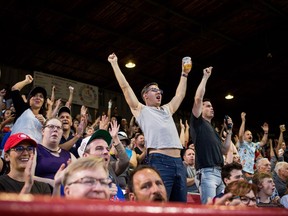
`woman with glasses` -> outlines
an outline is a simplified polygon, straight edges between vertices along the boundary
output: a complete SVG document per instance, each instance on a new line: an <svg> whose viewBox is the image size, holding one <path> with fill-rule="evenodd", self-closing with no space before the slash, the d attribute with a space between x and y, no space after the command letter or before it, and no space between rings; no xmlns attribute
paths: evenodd
<svg viewBox="0 0 288 216"><path fill-rule="evenodd" d="M51 118L46 121L43 126L42 131L42 142L38 144L34 159L35 161L34 165L33 170L35 170L35 175L37 179L49 183L53 188L54 184L54 177L61 165L63 164L67 165L68 161L76 159L74 155L68 151L60 148L59 145L63 133L62 122L57 118Z"/></svg>
<svg viewBox="0 0 288 216"><path fill-rule="evenodd" d="M228 184L225 189L225 194L230 193L232 194L232 197L228 200L226 201L225 205L231 205L235 206L235 205L239 206L256 207L256 200L257 188L255 185L248 182L244 180L237 180L239 181L234 181Z"/></svg>
<svg viewBox="0 0 288 216"><path fill-rule="evenodd" d="M31 168L33 157L37 143L27 135L22 133L18 133L12 135L8 138L4 148L5 152L5 160L10 164L10 170L8 174L2 175L0 177L0 192L10 192L24 194L28 193L35 194L47 194L51 195L51 191L48 184L42 182L34 181L31 174Z"/></svg>

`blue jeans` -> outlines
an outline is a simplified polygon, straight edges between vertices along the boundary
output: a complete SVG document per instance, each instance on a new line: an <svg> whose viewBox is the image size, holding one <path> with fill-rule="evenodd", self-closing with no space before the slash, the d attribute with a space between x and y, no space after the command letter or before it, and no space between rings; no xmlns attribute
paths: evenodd
<svg viewBox="0 0 288 216"><path fill-rule="evenodd" d="M154 154L149 154L149 165L157 169L159 172L166 188L168 199L169 201L182 202L187 202L187 196L186 175L186 171L181 158L176 158L161 154L157 153L152 153Z"/></svg>
<svg viewBox="0 0 288 216"><path fill-rule="evenodd" d="M219 167L210 167L208 168L203 168L197 171L197 180L201 182L196 182L196 184L199 184L199 188L201 199L201 203L206 205L208 197L212 198L213 199L216 195L222 193L225 188L225 186L222 180L221 175L221 168Z"/></svg>

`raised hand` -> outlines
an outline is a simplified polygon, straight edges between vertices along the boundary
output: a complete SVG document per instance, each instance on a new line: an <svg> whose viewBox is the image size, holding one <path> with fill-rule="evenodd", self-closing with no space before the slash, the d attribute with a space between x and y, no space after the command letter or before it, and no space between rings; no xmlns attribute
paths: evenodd
<svg viewBox="0 0 288 216"><path fill-rule="evenodd" d="M109 125L109 120L108 116L104 115L102 115L100 119L99 128L100 129L107 130Z"/></svg>
<svg viewBox="0 0 288 216"><path fill-rule="evenodd" d="M121 125L118 125L116 120L112 120L114 121L110 122L111 128L109 130L110 134L112 138L116 138L118 137L118 133L120 126Z"/></svg>
<svg viewBox="0 0 288 216"><path fill-rule="evenodd" d="M211 77L209 76L213 73L212 72L213 67L211 66L209 67L208 67L204 69L203 70L203 75L208 78L209 77Z"/></svg>
<svg viewBox="0 0 288 216"><path fill-rule="evenodd" d="M29 74L25 76L25 79L26 83L30 84L31 83L33 82L33 77Z"/></svg>
<svg viewBox="0 0 288 216"><path fill-rule="evenodd" d="M24 173L24 180L25 182L23 187L21 191L20 190L20 194L26 194L30 193L32 187L34 182L33 177L32 171L32 167L34 155L32 154L31 154L27 163L26 166Z"/></svg>
<svg viewBox="0 0 288 216"><path fill-rule="evenodd" d="M108 57L108 61L111 63L119 61L118 60L118 59L115 53L110 54Z"/></svg>

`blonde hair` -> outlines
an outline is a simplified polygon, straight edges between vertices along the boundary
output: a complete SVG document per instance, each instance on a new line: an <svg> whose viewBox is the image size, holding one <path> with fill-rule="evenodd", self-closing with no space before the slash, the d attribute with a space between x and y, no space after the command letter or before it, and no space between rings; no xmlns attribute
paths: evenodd
<svg viewBox="0 0 288 216"><path fill-rule="evenodd" d="M67 184L69 178L76 172L82 170L89 170L94 169L103 168L107 174L107 178L109 176L109 172L107 167L105 165L104 159L99 157L92 156L90 157L85 157L79 158L75 161L68 165L68 167L67 167L63 178L63 182L62 182L64 186Z"/></svg>

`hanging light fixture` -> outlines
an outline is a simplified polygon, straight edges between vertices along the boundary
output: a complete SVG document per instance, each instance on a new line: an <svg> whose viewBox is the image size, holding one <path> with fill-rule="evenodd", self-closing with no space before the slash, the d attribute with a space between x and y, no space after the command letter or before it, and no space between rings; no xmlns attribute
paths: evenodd
<svg viewBox="0 0 288 216"><path fill-rule="evenodd" d="M125 65L125 67L129 68L133 68L137 65L131 60L129 60Z"/></svg>
<svg viewBox="0 0 288 216"><path fill-rule="evenodd" d="M225 99L230 100L234 98L234 96L232 94L228 93L225 97Z"/></svg>

